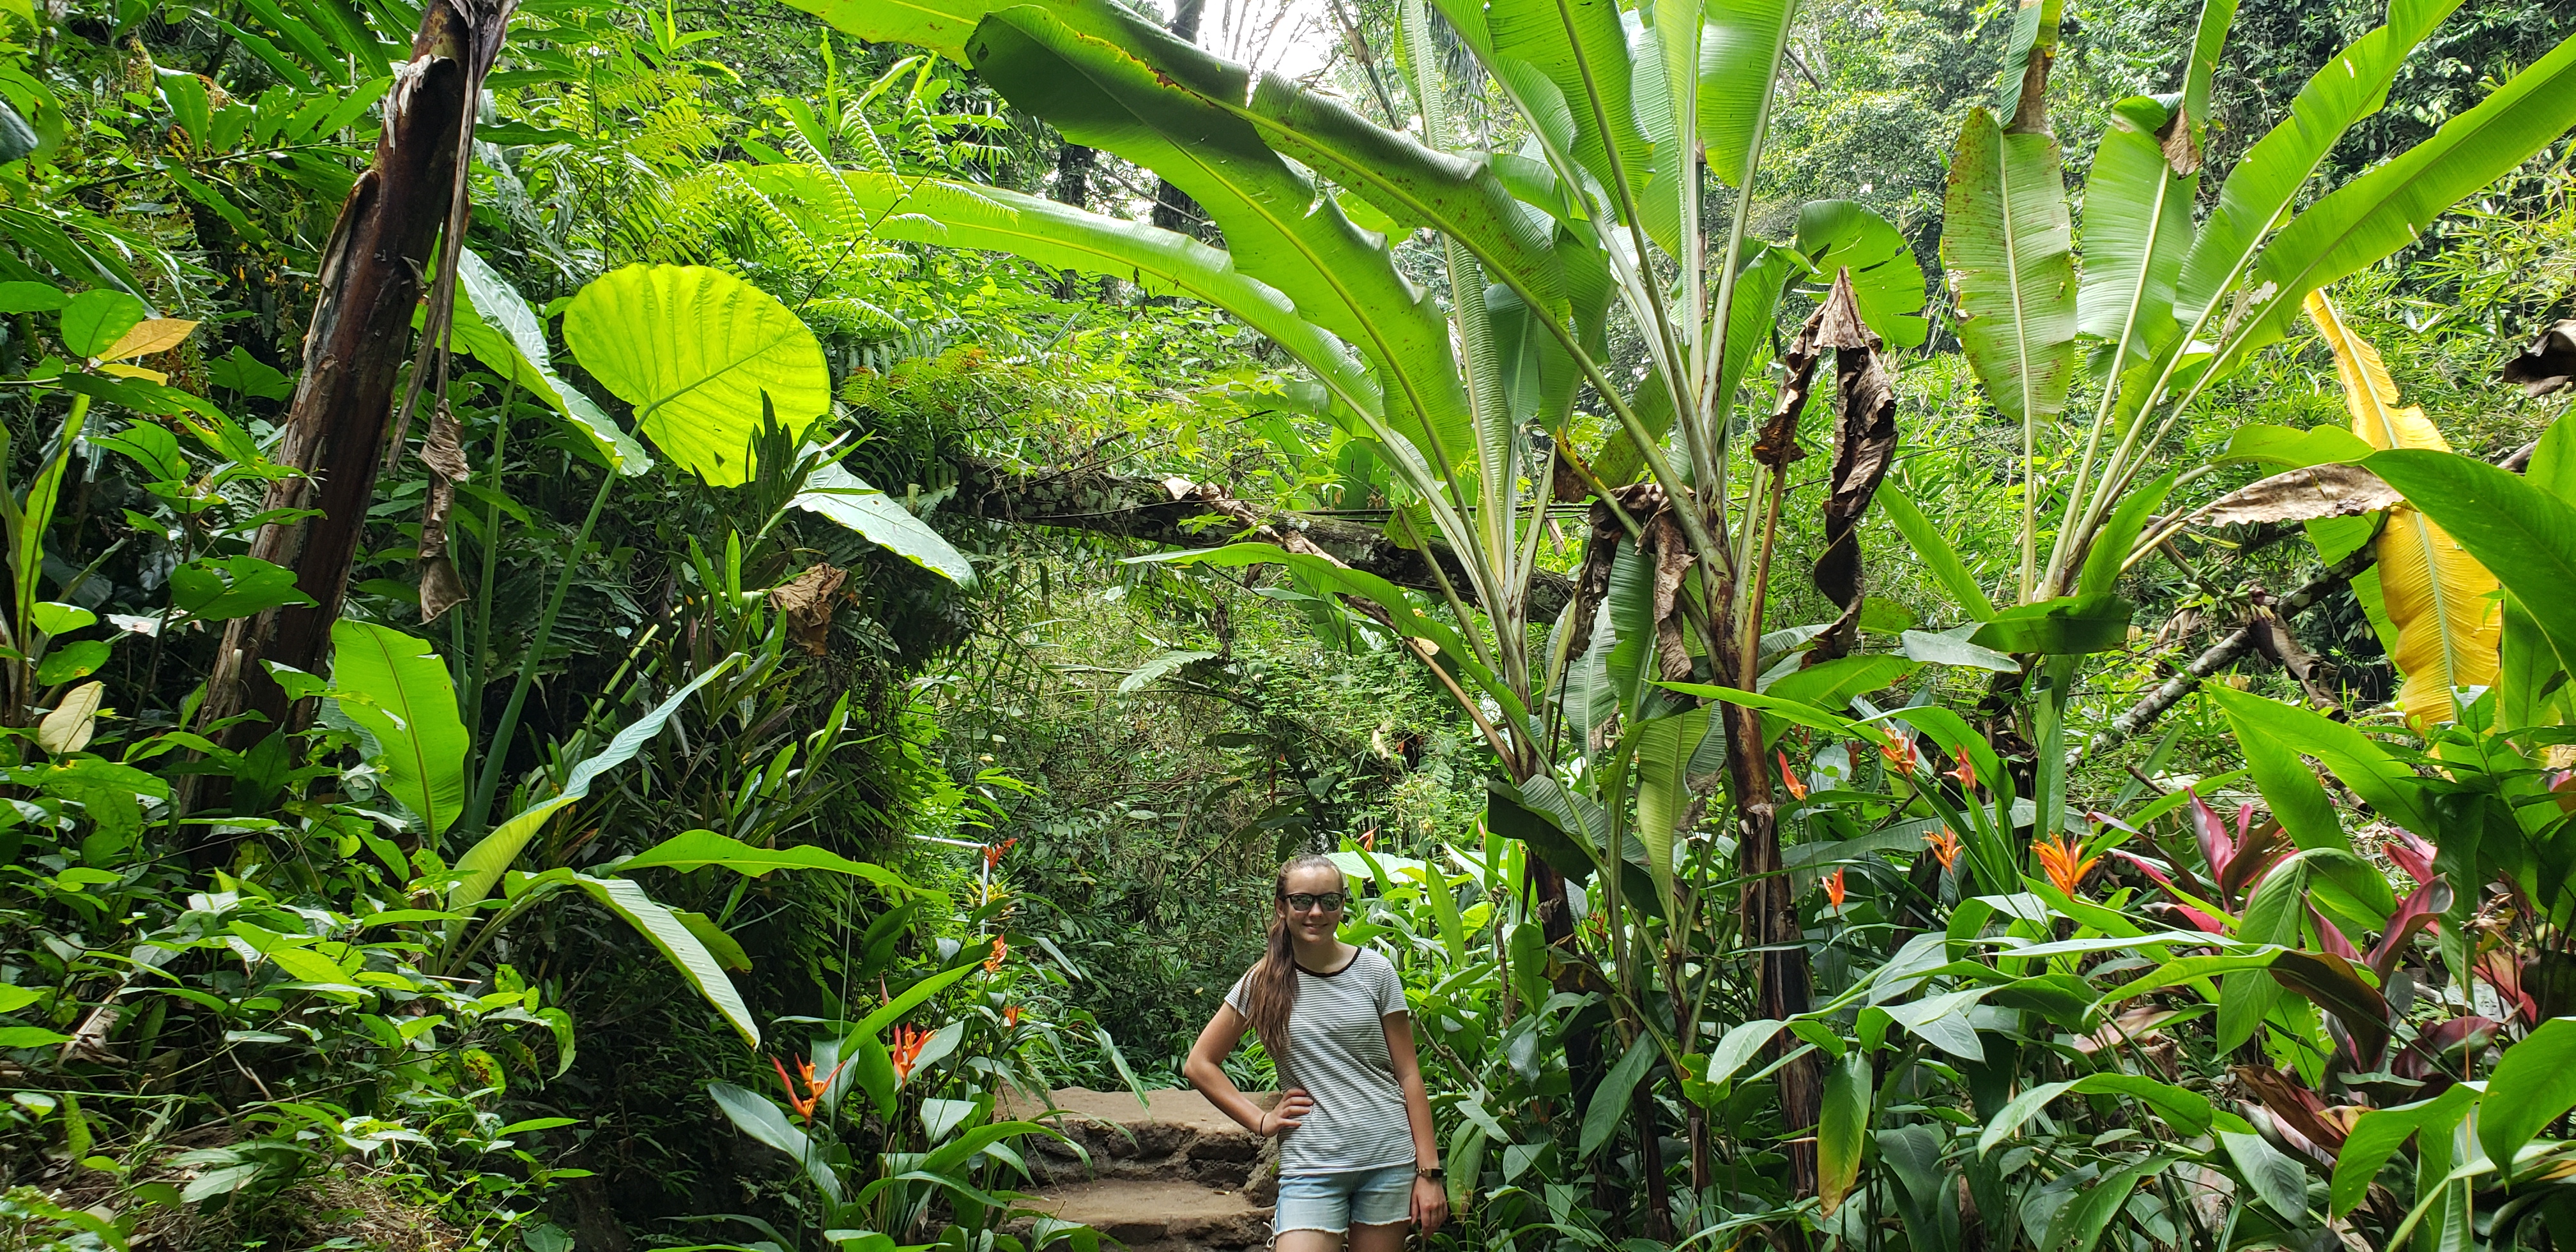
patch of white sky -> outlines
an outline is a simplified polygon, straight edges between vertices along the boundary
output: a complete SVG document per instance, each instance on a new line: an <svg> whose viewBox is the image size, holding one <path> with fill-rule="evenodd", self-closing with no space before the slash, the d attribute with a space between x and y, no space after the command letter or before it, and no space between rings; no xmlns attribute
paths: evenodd
<svg viewBox="0 0 2576 1252"><path fill-rule="evenodd" d="M1206 0L1199 36L1200 46L1227 59L1292 79L1305 79L1330 69L1345 41L1334 9L1335 0ZM1162 0L1167 11L1172 0Z"/></svg>

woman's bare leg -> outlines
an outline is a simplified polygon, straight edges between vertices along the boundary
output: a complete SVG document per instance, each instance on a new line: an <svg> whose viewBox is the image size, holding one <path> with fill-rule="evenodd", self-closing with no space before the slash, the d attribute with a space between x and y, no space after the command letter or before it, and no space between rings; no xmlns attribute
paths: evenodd
<svg viewBox="0 0 2576 1252"><path fill-rule="evenodd" d="M1275 1238L1273 1252L1341 1252L1345 1236L1336 1232L1306 1229L1281 1232ZM1376 1245L1377 1252L1383 1252L1392 1245ZM1375 1229L1368 1227L1356 1227L1357 1231Z"/></svg>
<svg viewBox="0 0 2576 1252"><path fill-rule="evenodd" d="M1379 1225L1354 1224L1350 1229L1348 1241L1350 1252L1400 1252L1404 1247L1407 1233L1411 1226L1411 1222L1397 1222ZM1279 1252L1290 1252L1284 1245Z"/></svg>

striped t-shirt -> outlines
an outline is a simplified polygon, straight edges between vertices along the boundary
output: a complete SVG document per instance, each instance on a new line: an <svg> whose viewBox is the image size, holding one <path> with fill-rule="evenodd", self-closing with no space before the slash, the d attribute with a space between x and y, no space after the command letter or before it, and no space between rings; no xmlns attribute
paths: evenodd
<svg viewBox="0 0 2576 1252"><path fill-rule="evenodd" d="M1282 1176L1355 1171L1415 1163L1416 1157L1402 1091L1393 1072L1382 1019L1408 1010L1398 973L1386 956L1364 946L1343 968L1327 974L1298 967L1298 995L1289 1021L1289 1057L1275 1057L1282 1091L1302 1087L1316 1103L1298 1127L1283 1131L1280 1168ZM1239 1012L1246 1010L1245 980L1238 981L1225 1000Z"/></svg>

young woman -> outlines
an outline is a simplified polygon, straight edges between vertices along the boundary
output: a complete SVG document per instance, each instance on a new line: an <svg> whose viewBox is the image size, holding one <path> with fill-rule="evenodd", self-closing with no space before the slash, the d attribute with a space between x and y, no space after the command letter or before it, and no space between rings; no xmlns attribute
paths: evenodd
<svg viewBox="0 0 2576 1252"><path fill-rule="evenodd" d="M1280 1184L1274 1222L1277 1252L1333 1252L1347 1240L1349 1252L1399 1252L1409 1222L1430 1234L1448 1218L1448 1204L1435 1135L1400 979L1390 961L1375 951L1342 943L1337 932L1351 895L1339 869L1326 857L1306 856L1289 861L1277 872L1266 956L1240 979L1198 1039L1182 1071L1198 1091L1248 1130L1281 1137ZM1277 1067L1282 1095L1266 1112L1235 1088L1221 1068L1249 1027L1258 1034Z"/></svg>

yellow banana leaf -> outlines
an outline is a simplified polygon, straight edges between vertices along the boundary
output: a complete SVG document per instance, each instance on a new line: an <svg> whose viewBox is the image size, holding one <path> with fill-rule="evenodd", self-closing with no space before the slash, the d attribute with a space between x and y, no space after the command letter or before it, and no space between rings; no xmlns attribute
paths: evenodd
<svg viewBox="0 0 2576 1252"><path fill-rule="evenodd" d="M2398 703L2409 720L2419 725L2454 717L2453 688L2491 686L2498 678L2501 613L2497 579L2429 519L2409 505L2392 508L2376 544L2379 582L2387 617L2397 628L2397 645L2391 658L2403 677ZM2354 434L2377 448L2450 449L2445 439L2420 407L2402 407L2396 386L2376 348L2345 326L2323 291L2309 295L2305 306L2334 355Z"/></svg>

